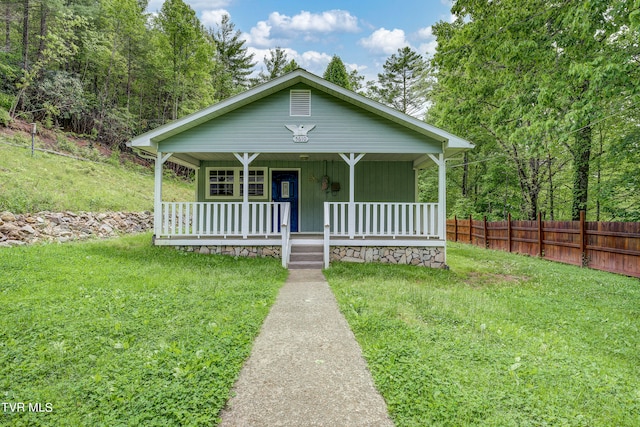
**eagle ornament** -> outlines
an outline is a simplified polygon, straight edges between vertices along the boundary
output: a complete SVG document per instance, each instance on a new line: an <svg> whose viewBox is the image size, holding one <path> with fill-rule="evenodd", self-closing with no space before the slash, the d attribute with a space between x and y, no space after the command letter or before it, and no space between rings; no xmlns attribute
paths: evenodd
<svg viewBox="0 0 640 427"><path fill-rule="evenodd" d="M303 124L301 125L285 125L285 127L293 133L293 141L297 143L305 143L309 141L307 134L317 126L314 124Z"/></svg>

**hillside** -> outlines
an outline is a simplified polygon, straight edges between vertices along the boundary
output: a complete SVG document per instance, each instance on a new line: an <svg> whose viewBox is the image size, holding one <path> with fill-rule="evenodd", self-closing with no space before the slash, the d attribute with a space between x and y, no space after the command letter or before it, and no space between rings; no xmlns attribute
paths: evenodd
<svg viewBox="0 0 640 427"><path fill-rule="evenodd" d="M0 211L10 211L17 214L21 213L47 211L85 211L89 212L128 211L132 212L153 210L153 170L136 162L134 157L96 148L89 141L56 132L39 132L35 139L36 147L88 159L84 160L38 151L31 155L31 137L24 124L14 123L11 129L0 127ZM168 201L193 199L193 184L165 172L165 179L163 187L163 199Z"/></svg>

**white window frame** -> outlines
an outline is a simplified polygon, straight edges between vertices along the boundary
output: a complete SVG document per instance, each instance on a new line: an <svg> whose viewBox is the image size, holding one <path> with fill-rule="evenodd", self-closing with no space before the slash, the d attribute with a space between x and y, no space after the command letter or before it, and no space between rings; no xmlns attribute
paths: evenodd
<svg viewBox="0 0 640 427"><path fill-rule="evenodd" d="M244 169L241 167L207 167L205 170L205 199L210 200L242 200L243 196L241 189L241 175ZM233 171L233 195L211 195L210 188L210 177L211 171ZM267 167L256 167L254 168L249 168L249 171L262 171L264 179L263 183L264 187L263 195L259 196L249 196L249 200L268 200L270 193L270 177Z"/></svg>

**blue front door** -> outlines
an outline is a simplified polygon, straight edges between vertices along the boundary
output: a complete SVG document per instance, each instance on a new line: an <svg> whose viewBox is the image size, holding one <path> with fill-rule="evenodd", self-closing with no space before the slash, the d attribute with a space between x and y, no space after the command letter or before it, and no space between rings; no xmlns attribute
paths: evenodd
<svg viewBox="0 0 640 427"><path fill-rule="evenodd" d="M274 170L272 173L272 200L276 202L289 202L291 209L290 218L291 232L298 232L298 190L299 182L298 171L280 171Z"/></svg>

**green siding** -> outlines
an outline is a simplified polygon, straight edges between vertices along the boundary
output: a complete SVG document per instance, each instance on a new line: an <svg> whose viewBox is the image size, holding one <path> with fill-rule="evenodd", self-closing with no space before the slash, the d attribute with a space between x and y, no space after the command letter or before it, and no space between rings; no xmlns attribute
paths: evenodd
<svg viewBox="0 0 640 427"><path fill-rule="evenodd" d="M327 153L350 152L381 153L442 153L442 144L416 132L305 85L300 84L266 97L186 131L162 141L159 145L159 149L164 152L260 152L264 153L275 152L305 153L322 152ZM311 117L289 117L289 95L290 89L311 89ZM284 125L316 124L316 128L309 132L309 143L293 143L292 134Z"/></svg>
<svg viewBox="0 0 640 427"><path fill-rule="evenodd" d="M323 231L323 205L324 201L341 202L349 201L349 167L344 161L261 161L257 158L250 167L266 167L270 169L300 169L300 231L309 232L313 231L318 232ZM369 162L362 160L355 167L355 201L413 202L415 194L415 177L412 162ZM205 198L206 180L205 171L207 167L241 167L240 162L203 162L199 173L198 194L198 201L213 201ZM331 181L340 183L341 190L335 194L323 191L321 187L322 177L328 175ZM267 185L270 191L270 181Z"/></svg>

